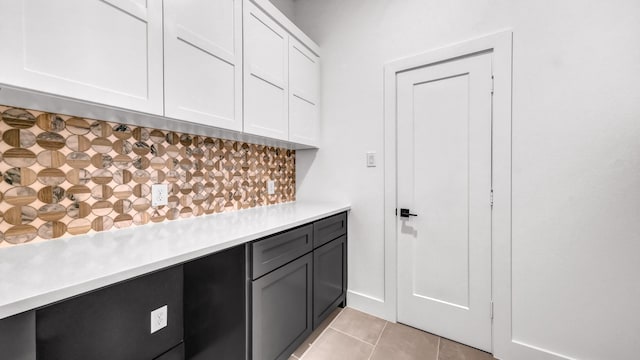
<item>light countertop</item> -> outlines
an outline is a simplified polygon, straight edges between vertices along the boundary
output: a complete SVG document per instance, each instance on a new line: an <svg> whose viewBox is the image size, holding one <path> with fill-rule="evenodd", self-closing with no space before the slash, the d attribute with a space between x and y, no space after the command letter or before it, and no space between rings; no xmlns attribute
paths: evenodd
<svg viewBox="0 0 640 360"><path fill-rule="evenodd" d="M180 220L48 241L0 249L0 319L4 318L147 273L181 263L270 235L297 226L348 210L351 206L344 204L308 202L290 203Z"/></svg>

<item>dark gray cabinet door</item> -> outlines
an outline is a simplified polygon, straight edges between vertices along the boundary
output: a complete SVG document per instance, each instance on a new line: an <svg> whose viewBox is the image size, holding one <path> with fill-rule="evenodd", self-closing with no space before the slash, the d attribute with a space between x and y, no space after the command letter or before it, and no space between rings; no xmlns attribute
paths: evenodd
<svg viewBox="0 0 640 360"><path fill-rule="evenodd" d="M313 328L315 329L337 306L345 301L347 276L346 269L347 250L346 235L332 241L314 250L314 277L313 282L314 292L314 307Z"/></svg>
<svg viewBox="0 0 640 360"><path fill-rule="evenodd" d="M242 245L189 262L184 265L184 334L187 360L196 360L225 359L241 360L245 358L246 350L246 291L245 246Z"/></svg>
<svg viewBox="0 0 640 360"><path fill-rule="evenodd" d="M36 315L37 358L43 360L146 360L156 358L183 340L183 266L177 266L117 284L37 310ZM167 305L167 326L151 334L151 312Z"/></svg>
<svg viewBox="0 0 640 360"><path fill-rule="evenodd" d="M312 254L310 253L252 282L252 360L286 360L304 340L312 333Z"/></svg>
<svg viewBox="0 0 640 360"><path fill-rule="evenodd" d="M153 360L184 360L185 356L184 343L181 343L181 344L168 351L155 359Z"/></svg>
<svg viewBox="0 0 640 360"><path fill-rule="evenodd" d="M23 360L36 360L36 350L35 327L36 326L35 311L29 311L0 320L0 359Z"/></svg>

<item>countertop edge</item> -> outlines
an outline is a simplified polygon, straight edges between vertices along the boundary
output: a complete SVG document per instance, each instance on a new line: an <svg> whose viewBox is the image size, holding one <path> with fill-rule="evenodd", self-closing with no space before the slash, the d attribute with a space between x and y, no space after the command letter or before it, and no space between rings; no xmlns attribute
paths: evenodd
<svg viewBox="0 0 640 360"><path fill-rule="evenodd" d="M67 299L137 277L186 262L240 245L293 228L352 209L350 205L338 205L329 210L320 212L316 214L298 219L292 222L271 227L266 227L263 231L258 231L227 241L198 249L153 262L144 264L112 273L107 273L102 276L77 283L51 291L47 291L6 303L0 305L0 320L28 311L37 309Z"/></svg>

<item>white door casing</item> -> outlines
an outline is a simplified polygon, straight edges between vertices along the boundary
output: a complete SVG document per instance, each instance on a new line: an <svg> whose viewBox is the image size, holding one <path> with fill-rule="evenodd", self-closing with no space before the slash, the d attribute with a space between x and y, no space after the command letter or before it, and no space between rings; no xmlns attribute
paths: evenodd
<svg viewBox="0 0 640 360"><path fill-rule="evenodd" d="M398 321L486 351L491 351L491 206L490 202L491 180L491 63L492 53L484 53L404 72L397 75L397 164L398 208L408 208L417 213L416 217L398 217Z"/></svg>
<svg viewBox="0 0 640 360"><path fill-rule="evenodd" d="M164 0L165 68L165 116L236 131L242 131L242 0L192 0L187 2L179 0Z"/></svg>
<svg viewBox="0 0 640 360"><path fill-rule="evenodd" d="M3 15L3 20L0 24L0 41L3 45L3 50L0 54L0 83L92 102L154 114L162 115L163 90L162 57L162 0L65 0L61 1L33 0L18 1L0 0L0 11Z"/></svg>
<svg viewBox="0 0 640 360"><path fill-rule="evenodd" d="M370 308L379 309L378 313L391 321L397 320L397 215L396 148L397 144L396 121L397 74L413 69L482 52L492 52L494 81L492 137L493 141L492 168L493 197L492 228L492 289L494 308L493 337L493 355L499 359L538 360L559 359L554 355L529 346L523 346L512 338L511 286L511 119L512 43L513 35L509 29L458 43L387 63L384 69L384 167L385 205L384 209L385 235L385 288L384 299L365 301L359 297L352 296L355 306L359 302Z"/></svg>

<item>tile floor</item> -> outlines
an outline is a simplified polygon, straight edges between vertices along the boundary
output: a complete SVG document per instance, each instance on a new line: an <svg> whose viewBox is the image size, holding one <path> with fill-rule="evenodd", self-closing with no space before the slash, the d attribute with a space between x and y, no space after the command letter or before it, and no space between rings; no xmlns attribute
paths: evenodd
<svg viewBox="0 0 640 360"><path fill-rule="evenodd" d="M344 309L339 308L327 318L291 356L288 360L495 360L490 354L478 350L401 324L394 324L348 307Z"/></svg>

